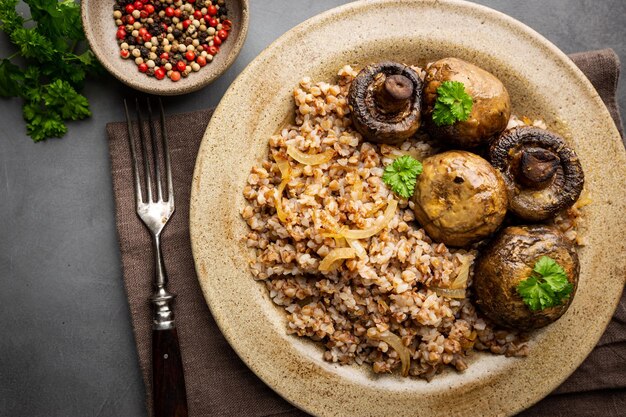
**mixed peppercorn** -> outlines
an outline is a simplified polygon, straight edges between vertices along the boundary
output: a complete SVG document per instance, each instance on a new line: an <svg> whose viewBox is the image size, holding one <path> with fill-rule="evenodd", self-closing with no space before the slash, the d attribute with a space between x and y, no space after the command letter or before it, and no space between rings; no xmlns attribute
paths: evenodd
<svg viewBox="0 0 626 417"><path fill-rule="evenodd" d="M186 77L193 71L198 71L213 60L214 56L220 51L220 46L228 37L233 24L227 17L227 8L224 0L116 0L113 15L118 28L116 36L120 49L120 56L124 59L132 58L137 66L139 71L160 80L166 77L173 81L178 81L182 77Z"/></svg>

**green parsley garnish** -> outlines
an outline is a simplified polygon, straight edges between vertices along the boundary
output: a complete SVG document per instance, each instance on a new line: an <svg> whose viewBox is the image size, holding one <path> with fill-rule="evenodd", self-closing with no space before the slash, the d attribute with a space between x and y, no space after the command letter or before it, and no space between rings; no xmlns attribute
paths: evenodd
<svg viewBox="0 0 626 417"><path fill-rule="evenodd" d="M100 67L90 50L79 53L74 50L85 39L80 14L80 5L72 0L24 0L30 9L31 19L25 19L15 10L19 0L0 0L0 30L6 33L18 50L15 54L0 60L0 97L20 97L24 100L23 109L23 116L27 124L27 132L35 142L52 137L60 137L67 132L66 121L83 119L91 115L86 97L80 94L85 77L89 74L100 73ZM20 57L19 62L25 64L24 69L11 60L15 57ZM34 20L35 25L27 23Z"/></svg>
<svg viewBox="0 0 626 417"><path fill-rule="evenodd" d="M472 109L473 103L471 96L466 93L463 83L456 81L443 81L437 90L438 97L437 97L432 115L432 119L437 126L451 125L458 121L465 121L468 119Z"/></svg>
<svg viewBox="0 0 626 417"><path fill-rule="evenodd" d="M573 286L568 280L564 269L554 260L547 256L543 256L536 262L532 273L530 277L520 282L517 287L517 291L529 308L534 311L556 306L562 304L565 299L567 299L573 290Z"/></svg>
<svg viewBox="0 0 626 417"><path fill-rule="evenodd" d="M423 166L420 162L409 155L405 155L398 158L391 164L386 166L382 178L383 182L391 187L392 191L404 198L408 198L413 195L416 183L417 176L421 174L423 170Z"/></svg>

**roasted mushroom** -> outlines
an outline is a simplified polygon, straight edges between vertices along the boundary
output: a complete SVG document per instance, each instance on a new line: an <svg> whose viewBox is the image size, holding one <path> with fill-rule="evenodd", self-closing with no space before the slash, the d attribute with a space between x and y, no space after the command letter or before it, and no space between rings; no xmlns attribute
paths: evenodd
<svg viewBox="0 0 626 417"><path fill-rule="evenodd" d="M352 82L349 90L348 101L354 126L364 137L373 142L391 144L401 142L415 134L420 125L421 112L422 80L414 70L407 66L392 62L383 62L365 67Z"/></svg>
<svg viewBox="0 0 626 417"><path fill-rule="evenodd" d="M577 288L579 269L578 257L574 248L556 228L540 225L532 226L512 226L503 230L480 255L476 262L474 272L474 285L477 305L491 320L500 325L525 330L537 329L555 321L568 309ZM541 310L531 310L524 302L517 290L519 283L530 277L536 262L543 256L549 256L564 269L568 280L573 287L569 296L562 304Z"/></svg>
<svg viewBox="0 0 626 417"><path fill-rule="evenodd" d="M505 129L509 120L511 108L509 95L503 83L490 73L472 64L456 58L446 58L434 62L427 70L424 91L424 104L425 108L424 117L426 129L434 137L456 147L470 148L485 144L493 137ZM438 95L437 90L444 81L457 81L463 83L466 91L472 98L473 102L472 109L468 119L464 121L458 121L451 125L437 126L432 119L432 115Z"/></svg>
<svg viewBox="0 0 626 417"><path fill-rule="evenodd" d="M490 146L489 158L493 166L502 172L508 191L511 211L522 219L536 221L548 219L561 209L569 207L578 199L584 184L584 174L579 160L576 154L561 137L549 131L533 127L520 127L503 133Z"/></svg>
<svg viewBox="0 0 626 417"><path fill-rule="evenodd" d="M423 173L418 176L413 200L416 218L432 239L453 246L463 246L487 237L499 227L506 213L507 203L507 195L505 185L499 173L485 160L477 155L464 151L450 151L437 154L423 160Z"/></svg>

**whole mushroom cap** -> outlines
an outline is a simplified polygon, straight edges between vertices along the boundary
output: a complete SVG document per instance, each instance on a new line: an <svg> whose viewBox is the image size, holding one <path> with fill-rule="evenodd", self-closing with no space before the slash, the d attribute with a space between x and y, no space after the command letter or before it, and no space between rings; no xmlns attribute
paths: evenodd
<svg viewBox="0 0 626 417"><path fill-rule="evenodd" d="M422 81L418 74L409 66L393 62L383 62L363 68L351 83L348 96L348 102L354 127L368 140L372 142L390 144L399 143L414 135L420 126L421 117Z"/></svg>
<svg viewBox="0 0 626 417"><path fill-rule="evenodd" d="M487 317L499 325L524 330L537 329L555 321L567 310L576 292L579 272L579 262L575 249L556 228L541 225L531 226L512 226L503 230L478 257L475 265L473 282L477 304ZM562 305L534 311L529 308L517 292L517 285L530 276L536 262L543 256L549 256L565 269L569 281L573 286L573 290L566 302Z"/></svg>
<svg viewBox="0 0 626 417"><path fill-rule="evenodd" d="M490 162L502 173L508 190L511 211L520 218L531 221L541 221L554 216L558 211L574 204L579 197L584 185L584 174L578 157L559 135L537 127L520 127L505 132L492 142L489 153Z"/></svg>
<svg viewBox="0 0 626 417"><path fill-rule="evenodd" d="M507 206L507 195L505 185L499 173L485 160L479 156L466 151L450 151L437 154L423 160L423 173L418 176L413 200L416 219L433 240L452 246L463 246L480 240L492 234L500 225L505 217Z"/></svg>
<svg viewBox="0 0 626 417"><path fill-rule="evenodd" d="M456 58L444 58L433 63L427 68L424 89L424 114L427 131L434 137L452 146L464 148L471 148L488 143L491 138L504 130L508 123L511 112L511 107L509 94L502 82L492 74L475 65ZM463 83L465 90L473 99L472 109L469 118L465 121L458 121L452 125L446 126L437 126L432 120L432 113L438 96L437 90L444 81L455 81Z"/></svg>

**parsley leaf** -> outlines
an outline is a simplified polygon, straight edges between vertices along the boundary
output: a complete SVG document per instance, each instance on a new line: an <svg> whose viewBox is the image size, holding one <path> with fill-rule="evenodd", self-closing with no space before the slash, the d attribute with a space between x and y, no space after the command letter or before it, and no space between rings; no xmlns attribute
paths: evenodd
<svg viewBox="0 0 626 417"><path fill-rule="evenodd" d="M1 29L6 33L10 35L13 31L23 26L24 20L16 11L16 7L18 3L18 0L2 0L0 3L0 20L2 23Z"/></svg>
<svg viewBox="0 0 626 417"><path fill-rule="evenodd" d="M438 95L432 115L432 119L437 126L451 125L458 121L466 121L469 117L473 104L473 100L466 92L463 83L456 81L443 81L436 91Z"/></svg>
<svg viewBox="0 0 626 417"><path fill-rule="evenodd" d="M19 96L21 91L20 87L20 83L25 78L20 68L7 59L2 59L0 62L0 97L15 97Z"/></svg>
<svg viewBox="0 0 626 417"><path fill-rule="evenodd" d="M386 166L383 174L382 179L395 193L404 198L408 198L413 195L416 183L417 176L421 174L423 170L422 164L420 162L409 155L405 155L398 158L391 164Z"/></svg>
<svg viewBox="0 0 626 417"><path fill-rule="evenodd" d="M79 120L91 116L88 106L88 102L85 97L77 93L73 87L68 82L58 79L45 87L45 91L42 97L45 104L46 108L55 108L64 120Z"/></svg>
<svg viewBox="0 0 626 417"><path fill-rule="evenodd" d="M517 291L529 308L534 311L556 306L563 303L564 300L568 298L573 290L573 285L568 281L566 272L556 261L547 256L542 256L535 264L531 276L518 284Z"/></svg>

